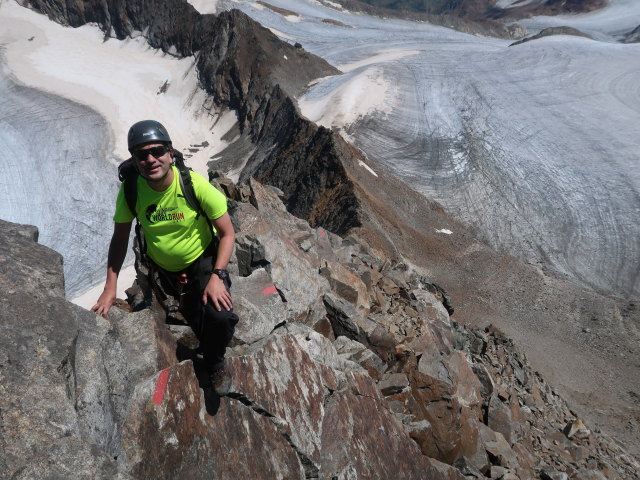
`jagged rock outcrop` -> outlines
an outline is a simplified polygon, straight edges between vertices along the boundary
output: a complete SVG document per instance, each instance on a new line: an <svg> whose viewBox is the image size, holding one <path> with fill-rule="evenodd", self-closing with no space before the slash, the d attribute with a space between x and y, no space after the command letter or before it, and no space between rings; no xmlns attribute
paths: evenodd
<svg viewBox="0 0 640 480"><path fill-rule="evenodd" d="M2 222L0 238L2 296L2 446L0 457L5 479L71 475L75 478L264 478L337 478L417 478L553 478L563 472L570 478L631 477L635 465L614 443L588 429L499 332L468 330L451 322L442 290L416 271L384 260L355 237L342 239L289 214L280 201L281 192L251 180L248 202L230 202L232 217L239 234L234 269L243 273L232 292L243 313L227 360L234 377L230 395L221 400L215 415L207 415L192 340L172 336L158 308L131 313L112 309L108 321L63 301L60 263L51 251L34 243L35 230ZM368 306L338 279L358 278L364 287Z"/></svg>
<svg viewBox="0 0 640 480"><path fill-rule="evenodd" d="M0 362L0 477L20 479L55 477L63 478L74 471L80 479L111 478L128 478L116 476L116 463L108 453L82 438L83 427L77 411L76 385L81 385L74 372L78 359L76 353L80 331L85 322L96 325L95 316L65 301L61 256L46 247L36 246L37 229L2 222L2 239L0 247L0 299L1 309Z"/></svg>

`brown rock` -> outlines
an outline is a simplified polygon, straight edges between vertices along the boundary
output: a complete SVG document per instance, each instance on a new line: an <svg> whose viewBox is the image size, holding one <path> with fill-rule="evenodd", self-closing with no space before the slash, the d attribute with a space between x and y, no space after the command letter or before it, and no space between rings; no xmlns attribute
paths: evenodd
<svg viewBox="0 0 640 480"><path fill-rule="evenodd" d="M509 470L506 468L500 466L492 465L490 471L490 478L495 479L501 479Z"/></svg>
<svg viewBox="0 0 640 480"><path fill-rule="evenodd" d="M518 458L518 461L522 469L532 470L537 465L538 461L526 447L519 443L517 443L512 446L512 449L516 454ZM523 478L528 478L526 476L519 475Z"/></svg>
<svg viewBox="0 0 640 480"><path fill-rule="evenodd" d="M501 477L501 480L522 480L523 477L520 476L515 473L511 472L512 471L508 471Z"/></svg>
<svg viewBox="0 0 640 480"><path fill-rule="evenodd" d="M512 449L501 433L495 432L488 427L482 424L479 424L479 432L481 440L493 464L502 466L509 469L514 470L520 467L517 455Z"/></svg>
<svg viewBox="0 0 640 480"><path fill-rule="evenodd" d="M568 423L563 430L564 434L570 439L574 438L579 439L588 438L591 432L584 424L581 419L577 419Z"/></svg>
<svg viewBox="0 0 640 480"><path fill-rule="evenodd" d="M334 293L343 299L351 303L355 304L360 314L367 315L371 307L369 300L369 295L366 286L359 276L357 275L344 265L336 262L331 262L325 261L324 266L320 270L320 274L328 280L331 288Z"/></svg>
<svg viewBox="0 0 640 480"><path fill-rule="evenodd" d="M410 432L411 436L420 447L423 454L447 463L451 463L460 456L462 448L461 436L462 424L459 414L461 409L455 399L441 399L437 401L428 401L423 394L413 388L413 398L409 402L409 411L414 415L416 420Z"/></svg>
<svg viewBox="0 0 640 480"><path fill-rule="evenodd" d="M380 312L384 313L388 311L389 305L389 304L387 300L381 290L380 291L377 287L373 287L374 293L374 300L377 304L379 308Z"/></svg>
<svg viewBox="0 0 640 480"><path fill-rule="evenodd" d="M363 263L359 257L353 257L353 263L362 281L365 285L370 294L372 293L374 288L378 283L382 277L380 273L374 268L370 267Z"/></svg>
<svg viewBox="0 0 640 480"><path fill-rule="evenodd" d="M330 391L338 389L338 380L335 373L328 365L339 365L339 359L332 346L327 339L309 329L301 329L299 333L287 333L286 328L281 335L274 335L238 351L239 355L228 358L228 363L234 374L231 397L236 397L256 411L265 412L279 424L297 450L301 452L317 467L320 461L320 433L323 420L323 404Z"/></svg>
<svg viewBox="0 0 640 480"><path fill-rule="evenodd" d="M350 471L352 476L356 471L359 478L384 479L397 478L400 471L404 478L464 479L455 468L436 462L421 455L415 443L408 438L400 424L387 410L380 395L371 380L357 374L348 374L349 390L336 392L328 399L325 409L325 420L322 426L322 450L320 478L344 478ZM403 452L399 455L381 455L381 452ZM373 418L377 419L374 429L371 423Z"/></svg>
<svg viewBox="0 0 640 480"><path fill-rule="evenodd" d="M583 480L605 480L609 478L615 478L606 475L602 472L598 470L584 469L579 469L574 477L573 475L572 478ZM615 475L615 473L612 474Z"/></svg>
<svg viewBox="0 0 640 480"><path fill-rule="evenodd" d="M386 373L383 377L378 384L378 388L382 394L382 395L386 396L395 395L409 388L409 381L407 377L404 373Z"/></svg>
<svg viewBox="0 0 640 480"><path fill-rule="evenodd" d="M534 383L531 387L531 393L525 396L525 404L530 407L533 407L540 410L545 408L545 404L540 391L539 387Z"/></svg>
<svg viewBox="0 0 640 480"><path fill-rule="evenodd" d="M495 384L491 375L484 364L480 363L474 363L472 367L473 371L480 382L481 386L481 395L486 398L491 398L494 392L495 388Z"/></svg>
<svg viewBox="0 0 640 480"><path fill-rule="evenodd" d="M385 294L390 296L399 295L400 290L397 284L387 276L383 276L378 284L382 290Z"/></svg>
<svg viewBox="0 0 640 480"><path fill-rule="evenodd" d="M304 477L304 469L297 455L272 421L238 402L230 399L224 399L216 417L207 416L204 410L202 395L190 361L186 361L160 373L137 386L132 399L132 406L123 430L123 444L125 449L127 470L136 478L180 478L201 479L210 478L210 472L214 471L222 478L259 478L266 471L279 471L284 477L299 478ZM225 432L225 442L220 442L219 432ZM160 388L166 380L166 388ZM252 462L245 461L250 457Z"/></svg>
<svg viewBox="0 0 640 480"><path fill-rule="evenodd" d="M334 343L334 346L341 357L359 364L374 380L379 380L387 369L386 363L372 351L362 344L354 340L351 340L343 336L339 336Z"/></svg>
<svg viewBox="0 0 640 480"><path fill-rule="evenodd" d="M473 371L464 353L460 351L455 351L448 357L447 362L449 367L455 384L455 393L460 404L475 410L478 414L478 418L480 418L480 407L482 403L481 391L482 385Z"/></svg>
<svg viewBox="0 0 640 480"><path fill-rule="evenodd" d="M328 340L333 341L335 340L335 336L329 318L323 317L312 325L313 329L327 338Z"/></svg>
<svg viewBox="0 0 640 480"><path fill-rule="evenodd" d="M241 199L241 195L234 182L229 178L223 175L219 172L211 172L209 176L210 182L228 198L238 201L242 200Z"/></svg>
<svg viewBox="0 0 640 480"><path fill-rule="evenodd" d="M569 480L569 476L564 472L555 470L550 467L545 467L540 473L541 480Z"/></svg>
<svg viewBox="0 0 640 480"><path fill-rule="evenodd" d="M418 312L414 309L411 307L408 306L404 308L405 314L413 318L419 318L420 316Z"/></svg>
<svg viewBox="0 0 640 480"><path fill-rule="evenodd" d="M509 444L513 444L512 439L512 421L510 409L496 396L492 396L489 402L488 413L487 417L488 419L487 425L493 430L502 434Z"/></svg>

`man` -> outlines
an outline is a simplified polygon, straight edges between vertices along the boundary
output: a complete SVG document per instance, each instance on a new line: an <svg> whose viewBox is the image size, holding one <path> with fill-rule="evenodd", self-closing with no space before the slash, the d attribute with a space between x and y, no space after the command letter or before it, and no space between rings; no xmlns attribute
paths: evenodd
<svg viewBox="0 0 640 480"><path fill-rule="evenodd" d="M199 340L205 363L212 379L212 384L218 395L226 395L231 379L224 367L224 355L239 317L234 314L227 266L234 246L235 232L227 211L226 198L203 177L189 171L195 196L207 218L189 205L181 188L180 173L173 164L175 152L165 127L157 121L145 120L132 125L128 134L128 148L138 175L132 179L122 182L117 199L114 217L114 230L109 249L107 275L104 290L92 310L105 318L116 297L117 279L126 254L132 221L137 217L144 233L147 258L163 289L180 299L180 310ZM126 181L136 182L135 212L130 211L125 193Z"/></svg>

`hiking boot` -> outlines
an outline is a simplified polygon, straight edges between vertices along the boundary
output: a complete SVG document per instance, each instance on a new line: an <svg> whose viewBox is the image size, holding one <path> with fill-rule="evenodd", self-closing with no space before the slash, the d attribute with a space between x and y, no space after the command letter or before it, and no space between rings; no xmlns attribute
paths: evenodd
<svg viewBox="0 0 640 480"><path fill-rule="evenodd" d="M231 387L232 379L231 375L225 367L221 367L210 374L212 386L215 392L220 396L226 396L229 392Z"/></svg>
<svg viewBox="0 0 640 480"><path fill-rule="evenodd" d="M212 385L206 385L203 389L205 404L205 409L209 415L214 416L218 412L220 405L220 397L214 390Z"/></svg>

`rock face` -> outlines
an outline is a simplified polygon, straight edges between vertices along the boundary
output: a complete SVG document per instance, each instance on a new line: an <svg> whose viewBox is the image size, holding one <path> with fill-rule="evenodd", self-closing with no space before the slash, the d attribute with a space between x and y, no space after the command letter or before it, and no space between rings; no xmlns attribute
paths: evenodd
<svg viewBox="0 0 640 480"><path fill-rule="evenodd" d="M244 274L234 280L234 300L242 317L227 361L234 378L229 396L221 399L214 415L208 415L197 372L198 356L184 357L194 346L186 336L173 337L156 307L131 314L112 308L108 321L64 301L60 256L35 243L35 229L2 222L0 242L2 312L0 377L2 424L0 464L6 478L260 478L307 478L396 478L471 479L475 478L543 478L565 475L569 478L632 477L639 467L612 441L593 432L531 368L506 337L495 331L472 331L452 322L443 303L443 292L418 271L379 259L377 252L352 238L343 239L291 215L282 205L279 190L251 181L247 202L229 200L238 239L233 269Z"/></svg>

